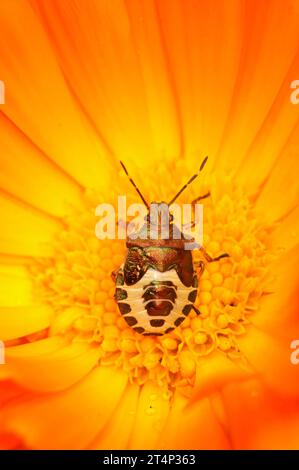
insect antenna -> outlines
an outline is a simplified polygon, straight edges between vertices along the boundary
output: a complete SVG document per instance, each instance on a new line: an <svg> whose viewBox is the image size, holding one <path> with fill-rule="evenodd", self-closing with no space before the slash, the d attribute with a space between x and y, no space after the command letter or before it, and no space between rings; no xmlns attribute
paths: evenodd
<svg viewBox="0 0 299 470"><path fill-rule="evenodd" d="M206 156L202 162L199 169L197 173L192 176L188 181L180 190L171 200L168 204L168 206L169 206L174 203L174 202L187 187L190 184L196 179L199 174L203 169L208 159L208 156Z"/></svg>
<svg viewBox="0 0 299 470"><path fill-rule="evenodd" d="M148 204L140 191L133 180L130 176L125 166L121 160L120 163L126 174L129 180L137 192L140 197L147 208L148 210L150 209Z"/></svg>

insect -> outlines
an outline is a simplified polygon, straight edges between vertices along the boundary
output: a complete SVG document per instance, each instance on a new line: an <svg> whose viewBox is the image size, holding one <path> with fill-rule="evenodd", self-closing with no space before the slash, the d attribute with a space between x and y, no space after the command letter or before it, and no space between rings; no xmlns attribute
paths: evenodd
<svg viewBox="0 0 299 470"><path fill-rule="evenodd" d="M206 262L216 261L229 255L224 253L214 258L209 255L202 246L198 247L202 254L204 261L200 261L197 265L193 262L191 250L185 250L186 239L182 233L177 237L178 229L174 224L169 208L185 189L197 177L204 167L208 156L203 161L197 173L191 177L169 203L154 203L148 204L133 180L128 173L124 164L120 162L130 181L146 206L148 211L144 224L138 232L134 235L134 239L127 237L126 244L128 250L123 265L112 273L112 277L116 283L115 298L120 311L128 325L138 333L145 335L162 335L173 330L181 324L188 315L192 309L199 315L199 311L194 304L197 295L198 283L197 269L202 274ZM168 237L163 239L158 237L150 237L154 231L157 235L161 234L164 221L159 217L154 228L150 212L152 204L163 204L168 212ZM195 199L193 204L209 196L210 192Z"/></svg>

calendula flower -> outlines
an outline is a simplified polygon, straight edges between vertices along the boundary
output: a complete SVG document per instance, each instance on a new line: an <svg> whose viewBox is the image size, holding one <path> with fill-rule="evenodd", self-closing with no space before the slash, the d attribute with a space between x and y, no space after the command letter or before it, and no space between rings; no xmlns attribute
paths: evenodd
<svg viewBox="0 0 299 470"><path fill-rule="evenodd" d="M2 448L63 449L225 449L298 448L298 424L299 368L290 362L290 343L299 336L298 301L298 163L299 107L290 102L291 84L299 70L299 4L295 1L240 1L86 0L11 0L0 5L0 79L5 82L5 104L0 106L1 152L1 240L0 338L5 344L5 364L0 366L0 441ZM126 324L113 298L115 287L110 275L125 259L125 242L121 240L97 240L95 208L102 202L116 204L118 195L127 195L128 202L139 202L118 162L124 160L147 200L169 200L199 167L204 155L210 156L205 169L178 201L186 203L209 191L211 196L204 201L204 246L212 257L227 251L230 256L208 265L199 279L199 291L195 304L201 315L191 314L173 331L161 336L142 336ZM201 260L200 252L194 251L194 262Z"/></svg>

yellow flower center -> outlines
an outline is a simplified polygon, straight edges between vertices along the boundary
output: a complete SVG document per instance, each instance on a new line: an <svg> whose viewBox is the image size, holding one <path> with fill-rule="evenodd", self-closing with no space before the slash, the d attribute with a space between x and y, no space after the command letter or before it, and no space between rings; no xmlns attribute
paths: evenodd
<svg viewBox="0 0 299 470"><path fill-rule="evenodd" d="M32 271L38 286L38 293L44 300L52 305L55 313L48 335L63 335L68 342L81 341L88 342L98 348L99 362L104 365L114 365L125 370L132 381L142 384L151 379L169 388L180 387L187 392L194 383L198 360L216 350L234 360L240 361L243 357L238 345L238 338L246 333L246 325L250 323L250 317L258 308L260 299L266 289L264 281L268 266L273 257L268 246L268 237L270 230L255 213L253 203L229 180L207 180L196 194L193 186L185 197L189 201L210 190L212 195L204 202L204 243L206 251L214 257L226 251L231 256L207 265L203 274L199 279L199 289L195 304L201 313L199 317L192 311L182 324L172 332L163 336L142 336L129 327L121 315L113 298L115 287L110 273L122 264L126 250L124 241L114 240L99 241L95 235L95 207L104 200L94 191L87 190L84 196L85 210L71 215L65 220L65 228L55 240L56 256L50 260L40 260ZM144 193L150 195L152 200L162 200L161 192L165 191L164 197L173 195L181 184L181 172L171 173L170 168L159 168L155 176L156 182L161 174L162 183L156 189L147 177ZM128 182L119 175L119 187L128 188ZM195 262L201 258L200 253L195 251L193 256ZM125 189L117 194L126 194ZM140 174L139 182L145 178Z"/></svg>

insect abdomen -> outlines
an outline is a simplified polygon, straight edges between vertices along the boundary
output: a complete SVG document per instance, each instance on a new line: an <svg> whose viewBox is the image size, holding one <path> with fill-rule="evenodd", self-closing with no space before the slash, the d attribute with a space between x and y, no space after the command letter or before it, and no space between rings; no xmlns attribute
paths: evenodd
<svg viewBox="0 0 299 470"><path fill-rule="evenodd" d="M174 269L165 272L161 272L150 268L142 278L138 282L133 285L129 286L125 284L122 268L119 272L117 279L117 286L115 295L120 311L127 322L134 330L141 334L160 335L167 333L179 326L189 313L196 298L197 292L197 278L195 275L192 286L188 287L183 285Z"/></svg>

